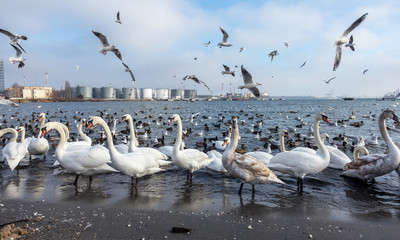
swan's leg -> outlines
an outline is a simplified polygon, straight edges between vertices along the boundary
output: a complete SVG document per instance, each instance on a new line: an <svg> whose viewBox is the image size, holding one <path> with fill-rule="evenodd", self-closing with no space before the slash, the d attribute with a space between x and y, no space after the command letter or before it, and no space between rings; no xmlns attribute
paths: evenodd
<svg viewBox="0 0 400 240"><path fill-rule="evenodd" d="M252 184L252 193L253 197L255 193L255 186L256 185Z"/></svg>
<svg viewBox="0 0 400 240"><path fill-rule="evenodd" d="M90 186L93 180L93 178L90 174L89 179L89 184Z"/></svg>
<svg viewBox="0 0 400 240"><path fill-rule="evenodd" d="M190 172L190 184L192 184L192 178L193 174L194 173Z"/></svg>
<svg viewBox="0 0 400 240"><path fill-rule="evenodd" d="M74 186L77 186L78 179L80 175L78 174L77 174L74 182L73 183Z"/></svg>
<svg viewBox="0 0 400 240"><path fill-rule="evenodd" d="M244 183L242 182L239 189L238 193L241 197L242 193L242 190Z"/></svg>
<svg viewBox="0 0 400 240"><path fill-rule="evenodd" d="M46 155L44 155L43 160L46 160Z"/></svg>

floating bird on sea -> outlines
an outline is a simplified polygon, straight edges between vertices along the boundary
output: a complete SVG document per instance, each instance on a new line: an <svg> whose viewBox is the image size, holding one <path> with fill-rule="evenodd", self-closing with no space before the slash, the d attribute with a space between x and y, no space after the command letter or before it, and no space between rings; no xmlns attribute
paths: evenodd
<svg viewBox="0 0 400 240"><path fill-rule="evenodd" d="M239 51L239 53L240 53L246 49L242 46Z"/></svg>
<svg viewBox="0 0 400 240"><path fill-rule="evenodd" d="M28 39L27 37L22 35L23 36L16 34L14 34L6 30L0 29L0 32L4 34L9 37L11 41L9 42L14 45L18 45L21 49L21 50L25 52L26 51L22 48L23 47L19 45L18 40L20 43L22 38L22 40L26 40Z"/></svg>
<svg viewBox="0 0 400 240"><path fill-rule="evenodd" d="M244 81L245 85L239 86L239 89L247 88L248 89L257 97L260 97L260 92L257 86L262 84L258 83L253 83L251 74L243 67L243 64L241 67L242 74Z"/></svg>
<svg viewBox="0 0 400 240"><path fill-rule="evenodd" d="M284 42L284 45L287 49L290 45L292 45L286 42Z"/></svg>
<svg viewBox="0 0 400 240"><path fill-rule="evenodd" d="M99 47L99 52L103 53L105 55L107 51L112 51L121 61L123 60L122 56L120 52L116 47L115 45L110 45L110 43L108 41L106 36L99 32L93 31L92 29L92 31L96 37L98 37L101 42L103 46L101 47Z"/></svg>
<svg viewBox="0 0 400 240"><path fill-rule="evenodd" d="M331 80L335 79L337 77L333 77L327 80L324 80L326 84L329 84Z"/></svg>
<svg viewBox="0 0 400 240"><path fill-rule="evenodd" d="M369 70L367 69L366 68L363 72L363 75Z"/></svg>
<svg viewBox="0 0 400 240"><path fill-rule="evenodd" d="M334 71L338 68L341 60L342 49L342 45L344 44L348 44L350 40L349 39L347 36L348 34L363 22L368 14L369 13L366 13L363 15L354 22L349 28L345 30L341 37L338 38L335 43L336 47L336 53L333 70Z"/></svg>
<svg viewBox="0 0 400 240"><path fill-rule="evenodd" d="M225 47L229 47L233 45L229 43L228 40L229 35L228 34L220 25L220 29L223 35L223 37L222 41L217 44L220 48Z"/></svg>
<svg viewBox="0 0 400 240"><path fill-rule="evenodd" d="M123 62L122 63L125 67L126 68L125 71L130 73L131 76L133 81L135 81L135 78L132 72L128 66Z"/></svg>
<svg viewBox="0 0 400 240"><path fill-rule="evenodd" d="M201 83L202 84L211 92L209 93L212 93L210 89L205 82L204 82L200 80L194 75L185 75L187 76L183 77L183 80L191 79L192 80L199 84Z"/></svg>
<svg viewBox="0 0 400 240"><path fill-rule="evenodd" d="M273 51L269 53L269 57L271 57L271 63L274 57L275 56L279 55L278 51L276 50Z"/></svg>
<svg viewBox="0 0 400 240"><path fill-rule="evenodd" d="M304 65L305 67L306 61L300 66L301 69Z"/></svg>
<svg viewBox="0 0 400 240"><path fill-rule="evenodd" d="M121 20L120 19L120 12L117 12L117 16L116 14L117 20L114 21L117 23L122 24Z"/></svg>
<svg viewBox="0 0 400 240"><path fill-rule="evenodd" d="M236 76L235 75L234 71L231 71L229 67L225 65L223 65L224 69L225 70L220 72L224 75L227 74L231 74L232 76Z"/></svg>
<svg viewBox="0 0 400 240"><path fill-rule="evenodd" d="M19 64L18 63L18 68L23 68L21 67L25 66L24 62L22 61L27 60L22 57L21 58L22 52L22 51L14 45L13 44L9 44L16 50L16 57L11 57L10 56L9 61L14 64L18 62Z"/></svg>

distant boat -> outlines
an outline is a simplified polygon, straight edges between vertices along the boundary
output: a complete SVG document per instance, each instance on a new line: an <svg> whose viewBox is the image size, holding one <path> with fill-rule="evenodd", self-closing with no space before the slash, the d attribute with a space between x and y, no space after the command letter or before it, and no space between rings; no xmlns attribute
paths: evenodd
<svg viewBox="0 0 400 240"><path fill-rule="evenodd" d="M343 97L343 100L354 100L354 97Z"/></svg>
<svg viewBox="0 0 400 240"><path fill-rule="evenodd" d="M384 100L395 100L399 98L400 96L400 91L398 88L396 91L390 92L386 94L381 98Z"/></svg>

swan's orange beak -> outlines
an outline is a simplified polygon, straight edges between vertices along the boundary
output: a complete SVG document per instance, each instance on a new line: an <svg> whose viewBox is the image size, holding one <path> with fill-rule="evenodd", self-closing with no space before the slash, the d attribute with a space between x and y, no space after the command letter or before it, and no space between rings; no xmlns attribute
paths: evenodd
<svg viewBox="0 0 400 240"><path fill-rule="evenodd" d="M44 117L40 116L38 121L40 122L44 119L42 118Z"/></svg>
<svg viewBox="0 0 400 240"><path fill-rule="evenodd" d="M126 120L126 117L122 117L120 122L122 123L123 122Z"/></svg>
<svg viewBox="0 0 400 240"><path fill-rule="evenodd" d="M21 131L21 129L19 129L18 128L17 133L20 133Z"/></svg>
<svg viewBox="0 0 400 240"><path fill-rule="evenodd" d="M290 138L289 132L288 134L286 131L285 136L285 137Z"/></svg>
<svg viewBox="0 0 400 240"><path fill-rule="evenodd" d="M85 127L86 126L86 122L84 120L82 123L82 127Z"/></svg>
<svg viewBox="0 0 400 240"><path fill-rule="evenodd" d="M227 144L227 140L224 140L222 144L222 146L225 146Z"/></svg>
<svg viewBox="0 0 400 240"><path fill-rule="evenodd" d="M93 125L92 122L93 121L89 121L86 127L86 130L90 129Z"/></svg>
<svg viewBox="0 0 400 240"><path fill-rule="evenodd" d="M173 123L171 122L174 122L174 119L170 119L169 124L169 125Z"/></svg>
<svg viewBox="0 0 400 240"><path fill-rule="evenodd" d="M328 123L330 123L330 121L329 121L327 116L323 116L323 121L324 121Z"/></svg>
<svg viewBox="0 0 400 240"><path fill-rule="evenodd" d="M45 130L47 129L43 129L42 128L40 137L43 137L47 131ZM51 130L50 129L50 131L51 131Z"/></svg>

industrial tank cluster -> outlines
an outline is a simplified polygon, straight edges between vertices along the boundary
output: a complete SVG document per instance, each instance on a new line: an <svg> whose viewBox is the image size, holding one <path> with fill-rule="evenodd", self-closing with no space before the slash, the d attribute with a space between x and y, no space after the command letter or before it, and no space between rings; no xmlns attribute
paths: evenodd
<svg viewBox="0 0 400 240"><path fill-rule="evenodd" d="M197 91L194 89L170 89L160 88L156 89L146 88L141 89L104 87L98 88L99 87L78 86L76 87L71 87L71 98L94 99L107 99L105 100L113 99L142 99L149 100L154 99L158 100L179 99L191 99L197 97Z"/></svg>

